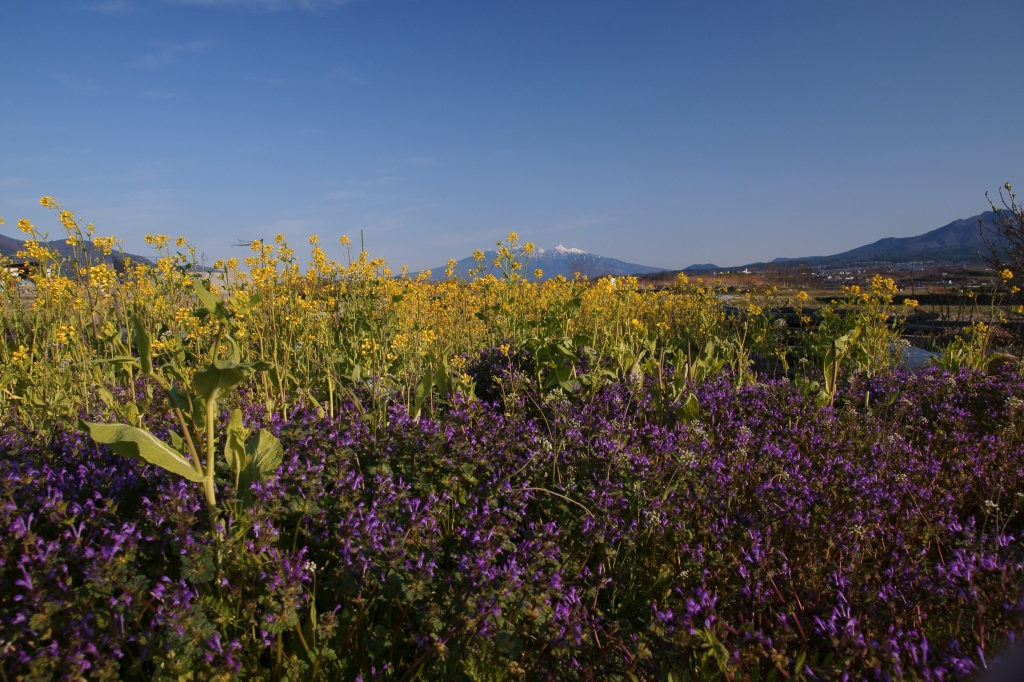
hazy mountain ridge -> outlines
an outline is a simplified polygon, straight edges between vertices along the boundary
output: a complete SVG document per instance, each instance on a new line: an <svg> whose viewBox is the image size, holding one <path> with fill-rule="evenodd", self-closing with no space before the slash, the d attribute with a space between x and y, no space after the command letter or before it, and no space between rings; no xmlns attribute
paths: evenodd
<svg viewBox="0 0 1024 682"><path fill-rule="evenodd" d="M838 265L871 262L920 262L931 261L945 263L963 263L980 264L990 252L979 231L979 218L990 228L998 216L995 212L988 211L969 218L956 220L944 226L917 236L901 238L884 238L872 243L830 256L814 256L798 258L775 258L770 265L798 263L829 265ZM750 264L749 267L767 265L761 262Z"/></svg>
<svg viewBox="0 0 1024 682"><path fill-rule="evenodd" d="M891 263L928 262L958 264L982 264L990 251L979 233L979 218L990 228L998 216L995 212L987 211L979 215L954 221L944 226L917 236L900 238L890 237L840 253L827 256L810 256L797 258L781 257L769 262L759 262L730 267L721 267L711 263L692 264L681 270L690 273L751 268L762 269L768 266L793 266L801 264L823 266L838 266L874 262ZM604 276L646 275L667 272L664 268L642 265L559 245L553 249L537 249L522 271L532 279L535 269L543 270L542 279L549 279L560 275L570 279L578 272L592 279ZM16 253L24 248L22 240L0 234L0 255L16 260ZM72 248L63 240L53 240L45 244L66 258L72 258ZM457 261L455 272L463 277L478 264L470 256ZM122 254L115 252L104 260L118 269L123 269ZM445 280L446 265L431 269L433 280ZM495 272L492 262L497 255L495 250L487 250L485 256L490 272ZM152 260L133 254L123 254L134 261L152 265Z"/></svg>
<svg viewBox="0 0 1024 682"><path fill-rule="evenodd" d="M626 262L613 258L596 255L576 248L569 248L559 245L553 249L538 249L524 265L523 273L533 279L533 270L542 269L542 279L549 279L560 275L570 279L578 272L592 279L607 275L619 276L662 272L665 269ZM457 262L456 273L464 277L468 271L476 267L477 263L470 256ZM490 273L495 271L492 262L497 257L497 252L493 250L484 251ZM433 280L445 279L446 266L431 269Z"/></svg>
<svg viewBox="0 0 1024 682"><path fill-rule="evenodd" d="M18 259L16 254L24 249L24 240L13 238L0 233L0 255L16 261ZM104 257L104 261L119 270L123 269L123 258L126 257L137 263L142 263L153 266L153 261L145 257L128 253L122 254L115 250L110 256ZM74 257L73 249L64 239L45 242L45 246L55 251L63 257L69 259ZM98 250L94 256L94 261L100 259Z"/></svg>

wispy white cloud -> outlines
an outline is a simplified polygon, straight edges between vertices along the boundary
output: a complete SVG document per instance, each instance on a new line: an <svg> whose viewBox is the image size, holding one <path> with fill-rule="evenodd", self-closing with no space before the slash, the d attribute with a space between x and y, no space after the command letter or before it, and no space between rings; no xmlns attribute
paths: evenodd
<svg viewBox="0 0 1024 682"><path fill-rule="evenodd" d="M171 63L176 60L179 55L185 53L199 53L204 51L215 43L214 41L201 40L187 43L163 45L158 51L144 55L141 59L136 62L137 66L153 68L164 66Z"/></svg>
<svg viewBox="0 0 1024 682"><path fill-rule="evenodd" d="M290 10L321 11L351 3L356 0L168 0L177 4L182 4L213 7L220 6L228 7L232 6L265 11L283 11Z"/></svg>
<svg viewBox="0 0 1024 682"><path fill-rule="evenodd" d="M180 96L180 94L178 93L159 90L148 90L141 93L147 98L155 100L169 100Z"/></svg>
<svg viewBox="0 0 1024 682"><path fill-rule="evenodd" d="M112 14L119 14L128 12L134 9L132 5L126 0L105 0L86 5L86 8L91 11Z"/></svg>
<svg viewBox="0 0 1024 682"><path fill-rule="evenodd" d="M95 92L100 90L99 86L93 80L88 78L84 79L78 78L65 73L57 73L54 78L70 90L78 91Z"/></svg>
<svg viewBox="0 0 1024 682"><path fill-rule="evenodd" d="M332 71L332 75L340 78L354 84L362 84L364 81L353 73L351 70L344 66L337 66Z"/></svg>

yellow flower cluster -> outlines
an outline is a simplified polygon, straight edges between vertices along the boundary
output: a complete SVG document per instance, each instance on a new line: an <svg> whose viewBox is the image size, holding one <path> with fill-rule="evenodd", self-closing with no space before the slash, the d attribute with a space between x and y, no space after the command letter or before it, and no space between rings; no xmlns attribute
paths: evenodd
<svg viewBox="0 0 1024 682"><path fill-rule="evenodd" d="M23 368L31 362L31 354L28 348L20 344L18 349L12 353L11 359L11 363L15 365Z"/></svg>

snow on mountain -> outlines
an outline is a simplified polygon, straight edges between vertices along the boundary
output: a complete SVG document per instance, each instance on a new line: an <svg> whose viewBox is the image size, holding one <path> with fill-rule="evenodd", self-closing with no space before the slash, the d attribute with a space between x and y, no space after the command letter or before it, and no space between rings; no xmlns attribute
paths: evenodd
<svg viewBox="0 0 1024 682"><path fill-rule="evenodd" d="M571 248L560 244L552 249L537 249L524 266L523 273L534 279L533 273L537 268L543 271L542 279L549 279L560 275L571 279L577 272L592 279L608 275L620 276L661 272L663 268L658 268L626 262L616 259L592 254L577 248ZM456 272L464 277L477 264L470 256L457 262ZM445 279L445 266L430 269L434 280ZM496 251L485 251L486 261L489 265L496 256ZM495 270L491 265L490 270Z"/></svg>

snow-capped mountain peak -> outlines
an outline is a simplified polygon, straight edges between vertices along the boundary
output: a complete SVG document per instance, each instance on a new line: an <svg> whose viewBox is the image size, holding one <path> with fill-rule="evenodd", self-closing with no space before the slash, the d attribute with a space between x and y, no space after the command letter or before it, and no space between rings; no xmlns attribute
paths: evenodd
<svg viewBox="0 0 1024 682"><path fill-rule="evenodd" d="M577 248L568 248L561 244L553 249L547 250L539 247L536 251L537 256L545 256L548 258L552 258L563 257L575 255L585 255L589 253Z"/></svg>

